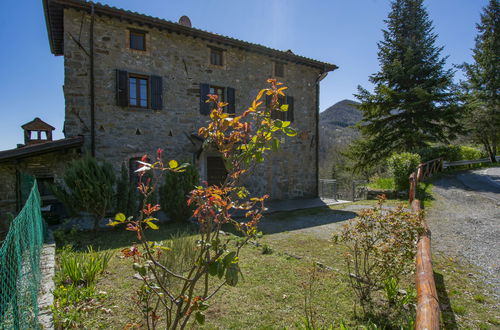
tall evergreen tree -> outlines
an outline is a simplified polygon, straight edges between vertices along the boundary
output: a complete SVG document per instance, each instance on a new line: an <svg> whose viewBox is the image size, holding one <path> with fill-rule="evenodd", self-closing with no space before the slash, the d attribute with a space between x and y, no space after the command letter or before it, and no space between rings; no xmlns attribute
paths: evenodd
<svg viewBox="0 0 500 330"><path fill-rule="evenodd" d="M423 0L393 0L391 10L386 21L387 27L383 32L384 39L378 43L378 57L380 64L380 71L370 76L369 81L375 85L373 94L359 85L357 97L362 103L358 106L363 112L364 117L359 126L363 137L352 145L351 156L356 158L358 168L363 168L379 163L395 152L412 152L433 142L447 142L457 132L458 122L455 99L455 94L451 91L453 72L444 68L446 58L440 55L443 48L435 46L437 36L433 31L432 23L423 5Z"/></svg>
<svg viewBox="0 0 500 330"><path fill-rule="evenodd" d="M499 95L500 85L500 7L499 0L490 0L488 6L484 8L481 18L481 23L476 25L478 32L475 41L475 47L473 50L473 55L474 63L462 65L468 80L463 83L467 113L465 123L474 141L482 144L489 155L492 162L496 162L495 157L500 140L500 99Z"/></svg>

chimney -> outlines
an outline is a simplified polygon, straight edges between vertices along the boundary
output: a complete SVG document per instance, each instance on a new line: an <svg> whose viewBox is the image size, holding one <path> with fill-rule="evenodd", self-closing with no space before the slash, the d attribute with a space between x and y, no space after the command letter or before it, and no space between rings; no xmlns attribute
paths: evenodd
<svg viewBox="0 0 500 330"><path fill-rule="evenodd" d="M52 141L52 132L55 128L41 120L40 118L36 117L35 119L21 126L24 131L24 141L26 146L30 145L43 143L47 142Z"/></svg>
<svg viewBox="0 0 500 330"><path fill-rule="evenodd" d="M178 22L178 24L183 25L183 26L191 28L192 26L191 21L188 16L184 16L186 15L182 16L181 16Z"/></svg>

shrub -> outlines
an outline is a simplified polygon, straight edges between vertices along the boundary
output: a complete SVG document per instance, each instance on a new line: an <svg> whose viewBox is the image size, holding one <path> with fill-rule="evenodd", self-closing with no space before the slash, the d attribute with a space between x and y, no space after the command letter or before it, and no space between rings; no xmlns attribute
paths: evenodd
<svg viewBox="0 0 500 330"><path fill-rule="evenodd" d="M479 159L484 155L479 149L472 147L467 146L449 145L444 145L440 146L430 146L417 150L417 152L421 157L422 162L426 162L441 157L445 160L450 162L462 160L470 160Z"/></svg>
<svg viewBox="0 0 500 330"><path fill-rule="evenodd" d="M191 165L186 167L185 171L180 173L170 172L166 172L164 182L159 191L160 195L160 204L162 208L173 221L187 221L192 215L194 208L187 205L187 199L189 194L199 183L199 175L197 169Z"/></svg>
<svg viewBox="0 0 500 330"><path fill-rule="evenodd" d="M66 170L64 174L64 185L53 185L52 189L55 195L65 206L70 213L76 214L80 212L88 212L94 217L94 230L98 230L99 221L105 216L106 212L110 209L114 195L113 187L115 182L115 176L112 166L106 162L99 162L93 157L87 154L81 158L72 162Z"/></svg>
<svg viewBox="0 0 500 330"><path fill-rule="evenodd" d="M78 286L82 285L85 286L91 286L95 284L98 275L104 272L112 256L111 252L95 252L92 247L89 247L86 252L75 252L69 247L65 247L61 252L59 264L60 268L60 275L62 278L61 282L68 283Z"/></svg>
<svg viewBox="0 0 500 330"><path fill-rule="evenodd" d="M370 179L370 183L368 185L369 188L375 189L390 190L394 190L395 188L394 179L395 178L391 177L388 178L384 177L375 176Z"/></svg>
<svg viewBox="0 0 500 330"><path fill-rule="evenodd" d="M448 145L442 145L440 146L429 146L418 150L415 152L421 156L421 161L426 162L438 158L442 157L448 161L456 161L460 159L460 151L458 146Z"/></svg>
<svg viewBox="0 0 500 330"><path fill-rule="evenodd" d="M388 160L388 165L390 174L394 177L395 188L399 191L408 190L409 186L409 177L411 173L415 171L421 160L420 156L418 154L406 153L401 153L399 154L393 154Z"/></svg>
<svg viewBox="0 0 500 330"><path fill-rule="evenodd" d="M460 153L460 160L474 160L479 159L482 157L482 153L479 149L467 146L461 146L459 147Z"/></svg>
<svg viewBox="0 0 500 330"><path fill-rule="evenodd" d="M346 256L346 262L348 270L350 284L365 312L372 310L372 296L374 292L384 289L384 283L387 287L388 280L392 282L392 293L387 297L394 302L394 286L403 275L413 270L417 238L422 229L420 215L413 212L405 211L402 205L394 209L382 209L384 199L380 199L378 204L372 209L363 210L355 220L345 225L342 231L333 236L334 242L345 245L349 252Z"/></svg>
<svg viewBox="0 0 500 330"><path fill-rule="evenodd" d="M122 250L123 255L134 260L133 268L141 278L143 284L137 288L136 300L148 328L155 328L161 318L163 327L169 329L185 328L192 317L200 324L204 324L206 311L212 298L225 285L236 286L241 278L240 262L240 251L250 240L258 237L257 226L265 209L264 202L269 196L253 197L244 186L240 186L242 175L263 161L267 150L278 150L282 139L274 135L282 133L291 137L297 134L288 121L273 118L271 111L288 111L288 105L280 105L279 100L284 94L285 87L273 79L269 79L270 87L260 91L249 108L240 115L231 117L223 108L228 104L219 101L217 95L208 95L208 102L214 105L208 125L199 129L198 134L207 144L219 151L227 166L228 172L227 178L221 185L197 186L191 192L187 203L195 208L193 214L199 225L196 256L195 260L191 262L187 276L177 273L158 260L172 249L163 245L148 241L146 236L149 229L159 230L154 213L160 210L160 205L153 205L147 202L149 197L156 192L159 181L163 174L170 172L183 172L189 164L180 164L174 160L164 162L161 149L157 150L156 159L150 163L147 155L142 156L138 187L138 191L144 196L139 217L118 213L109 225L126 225L126 229L135 232L140 245ZM180 285L169 286L163 285L164 274L175 278ZM233 226L241 236L230 235L222 231L223 226ZM235 219L233 210L242 210L245 219ZM271 100L269 107L262 106L264 95ZM144 179L144 172L152 173L152 180Z"/></svg>

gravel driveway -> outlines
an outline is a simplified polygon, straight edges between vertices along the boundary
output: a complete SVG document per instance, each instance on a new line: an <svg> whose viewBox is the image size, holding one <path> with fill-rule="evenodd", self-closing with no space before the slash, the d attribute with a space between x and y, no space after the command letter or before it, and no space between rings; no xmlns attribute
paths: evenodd
<svg viewBox="0 0 500 330"><path fill-rule="evenodd" d="M446 176L434 182L433 194L436 200L428 212L427 218L432 234L432 249L436 252L442 252L447 255L456 257L478 267L484 271L485 281L493 286L495 296L500 299L500 167L464 172L458 174Z"/></svg>

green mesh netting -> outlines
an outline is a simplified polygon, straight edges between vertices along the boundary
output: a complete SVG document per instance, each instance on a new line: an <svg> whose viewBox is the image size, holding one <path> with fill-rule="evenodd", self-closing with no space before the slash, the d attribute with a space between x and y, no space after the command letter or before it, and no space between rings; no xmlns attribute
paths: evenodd
<svg viewBox="0 0 500 330"><path fill-rule="evenodd" d="M12 222L8 233L0 248L0 329L38 329L38 305L37 301L40 281L41 280L40 261L41 250L43 246L44 228L40 207L40 197L35 180L24 206L16 218Z"/></svg>

